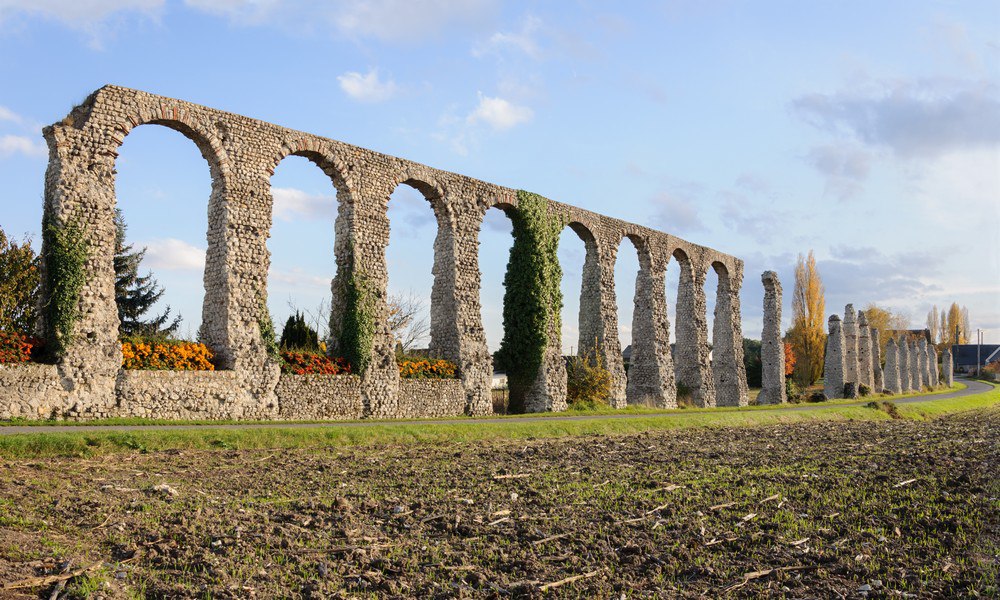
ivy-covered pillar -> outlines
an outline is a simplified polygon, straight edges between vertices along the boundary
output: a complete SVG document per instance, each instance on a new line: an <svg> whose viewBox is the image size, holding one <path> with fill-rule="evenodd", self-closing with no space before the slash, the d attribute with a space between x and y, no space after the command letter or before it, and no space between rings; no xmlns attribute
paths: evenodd
<svg viewBox="0 0 1000 600"><path fill-rule="evenodd" d="M114 204L114 151L121 142L108 136L108 127L85 121L78 127L67 120L45 128L43 132L49 148L49 164L46 172L42 226L42 304L40 329L46 339L48 351L57 362L60 379L67 394L64 405L49 407L49 412L62 416L102 416L114 403L115 378L122 365L121 347L118 341L118 317L115 301L113 260L115 249ZM68 415L74 409L80 415Z"/></svg>
<svg viewBox="0 0 1000 600"><path fill-rule="evenodd" d="M712 265L718 276L718 282L713 327L713 372L717 406L746 406L748 402L748 393L744 358L739 295L743 277L742 264L738 263L732 271L717 262Z"/></svg>
<svg viewBox="0 0 1000 600"><path fill-rule="evenodd" d="M617 240L598 238L591 235L584 239L586 252L581 287L578 355L588 356L596 351L602 363L611 376L609 403L613 408L623 408L626 404L626 377L618 333L617 311L614 272L617 249Z"/></svg>
<svg viewBox="0 0 1000 600"><path fill-rule="evenodd" d="M352 174L355 179L346 178L351 190L349 208L338 219L337 228L338 238L345 237L345 257L338 259L338 269L334 284L334 298L341 298L331 312L331 335L339 340L338 350L350 363L355 372L360 374L365 417L389 418L398 416L399 370L396 361L392 335L388 323L387 289L388 277L385 253L389 240L389 223L387 205L392 190L383 178L355 170Z"/></svg>
<svg viewBox="0 0 1000 600"><path fill-rule="evenodd" d="M627 396L628 404L669 408L676 408L676 390L673 364L669 344L669 324L666 311L665 282L665 261L651 250L645 240L637 244L640 257L640 269L636 278L632 332L632 348L627 386Z"/></svg>
<svg viewBox="0 0 1000 600"><path fill-rule="evenodd" d="M561 275L557 254L559 235L562 228L561 218L551 210L547 198L518 190L516 208L508 212L513 225L514 240L505 277L504 314L504 337L498 354L507 372L510 392L509 409L513 412L537 412L566 410L566 366L561 352L560 317L562 298L560 289Z"/></svg>

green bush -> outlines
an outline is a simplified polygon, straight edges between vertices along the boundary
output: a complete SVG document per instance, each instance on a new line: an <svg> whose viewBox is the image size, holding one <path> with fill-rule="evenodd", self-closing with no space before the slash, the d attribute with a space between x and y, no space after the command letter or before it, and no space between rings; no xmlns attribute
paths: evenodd
<svg viewBox="0 0 1000 600"><path fill-rule="evenodd" d="M570 407L574 409L588 410L603 406L607 406L611 388L611 374L604 366L599 355L596 350L584 356L576 356L569 359L567 366L567 401Z"/></svg>
<svg viewBox="0 0 1000 600"><path fill-rule="evenodd" d="M282 350L292 350L315 351L319 350L319 342L317 332L307 325L302 314L297 311L294 315L290 315L283 329L279 345Z"/></svg>
<svg viewBox="0 0 1000 600"><path fill-rule="evenodd" d="M801 390L797 383L791 377L787 377L785 381L786 395L788 402L796 403L801 400Z"/></svg>
<svg viewBox="0 0 1000 600"><path fill-rule="evenodd" d="M753 388L762 388L762 359L761 355L762 349L762 342L758 340L743 338L744 360L748 387Z"/></svg>
<svg viewBox="0 0 1000 600"><path fill-rule="evenodd" d="M693 391L690 387L683 383L678 381L676 384L676 399L678 408L690 408L694 406L692 397Z"/></svg>

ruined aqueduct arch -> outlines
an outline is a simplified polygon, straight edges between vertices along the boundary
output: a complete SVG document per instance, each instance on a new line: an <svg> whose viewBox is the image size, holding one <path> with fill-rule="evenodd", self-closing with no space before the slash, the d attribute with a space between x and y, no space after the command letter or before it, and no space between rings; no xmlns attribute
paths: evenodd
<svg viewBox="0 0 1000 600"><path fill-rule="evenodd" d="M45 218L80 218L90 245L76 339L55 373L38 377L58 379L43 401L27 403L40 414L101 415L122 412L137 383L123 375L113 285L114 173L117 150L131 129L155 123L178 131L197 144L211 171L201 339L216 353L223 371L199 376L202 388L211 377L227 377L226 407L206 414L240 417L303 417L283 405L283 377L265 349L258 323L259 303L266 294L269 253L266 245L272 222L271 175L282 160L291 155L306 157L325 172L338 192L334 247L338 277L351 268L365 272L376 289L377 332L369 369L356 383L362 417L418 416L422 411L400 404L402 393L386 318L385 293L389 195L402 183L418 189L429 202L437 219L431 313L431 351L458 364L465 414L490 413L491 362L481 321L478 237L484 215L491 206L510 211L517 206L517 191L355 146L190 103L115 86L99 88L63 120L43 130L51 153L45 184ZM635 403L676 406L676 383L684 383L700 406L746 404L739 294L744 267L740 259L651 229L553 201L548 206L582 239L586 251L580 302L580 352L598 351L613 374L613 406ZM637 249L640 267L636 282L630 377L626 378L621 359L614 274L616 254L626 236ZM530 410L558 410L565 407L565 373L558 331L554 331L529 406ZM664 279L670 259L682 266L676 311L676 358L671 356ZM710 364L704 284L709 268L719 275L714 324L714 365ZM16 395L12 374L0 372L0 392ZM343 314L344 301L333 292L334 321ZM179 402L189 402L182 389Z"/></svg>

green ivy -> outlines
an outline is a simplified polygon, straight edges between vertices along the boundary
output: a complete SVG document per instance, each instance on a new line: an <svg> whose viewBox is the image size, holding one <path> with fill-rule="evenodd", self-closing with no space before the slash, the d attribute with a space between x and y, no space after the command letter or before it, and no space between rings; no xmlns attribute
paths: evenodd
<svg viewBox="0 0 1000 600"><path fill-rule="evenodd" d="M550 326L557 332L561 330L560 313L562 306L562 296L560 288L562 273L557 256L559 236L564 224L561 219L549 214L549 201L542 196L519 190L517 208L509 212L513 227L514 238L504 282L505 289L503 315L504 335L497 357L499 364L506 370L510 392L509 411L523 413L525 397L536 377L543 362Z"/></svg>
<svg viewBox="0 0 1000 600"><path fill-rule="evenodd" d="M263 342L268 356L276 360L280 360L280 356L275 329L264 295L258 291L257 295L258 301L258 313L257 320Z"/></svg>
<svg viewBox="0 0 1000 600"><path fill-rule="evenodd" d="M356 373L363 374L369 365L374 345L376 330L375 297L372 284L365 274L352 269L345 279L345 309L339 345L343 355Z"/></svg>
<svg viewBox="0 0 1000 600"><path fill-rule="evenodd" d="M86 280L84 266L89 254L89 245L78 219L71 219L62 224L45 217L43 224L43 243L46 250L45 283L50 296L44 308L46 347L50 358L57 360L62 358L73 341L75 327L80 317L80 300Z"/></svg>

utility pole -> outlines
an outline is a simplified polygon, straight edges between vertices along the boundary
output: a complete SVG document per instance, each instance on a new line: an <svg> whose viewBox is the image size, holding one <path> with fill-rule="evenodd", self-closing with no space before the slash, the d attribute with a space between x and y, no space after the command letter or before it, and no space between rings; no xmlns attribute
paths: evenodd
<svg viewBox="0 0 1000 600"><path fill-rule="evenodd" d="M976 373L978 379L981 375L980 371L981 367L981 354L982 334L982 330L977 328L977 366Z"/></svg>

